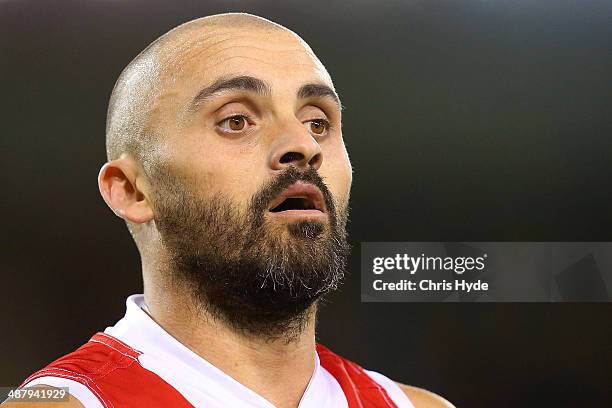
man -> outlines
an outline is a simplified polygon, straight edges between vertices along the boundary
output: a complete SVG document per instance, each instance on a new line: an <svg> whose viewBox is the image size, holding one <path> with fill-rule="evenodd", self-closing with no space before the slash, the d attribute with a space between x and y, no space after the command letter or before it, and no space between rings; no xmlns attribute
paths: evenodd
<svg viewBox="0 0 612 408"><path fill-rule="evenodd" d="M128 224L141 256L145 294L128 297L126 317L78 349L30 376L22 387L69 387L71 396L65 407L447 407L451 404L426 391L395 383L379 373L367 371L315 343L315 323L318 300L337 287L343 276L348 248L345 231L352 171L341 133L341 105L329 74L307 44L293 32L268 20L245 14L225 14L198 19L175 28L151 44L128 65L116 83L109 105L106 132L108 160L99 173L99 189L107 205ZM23 408L44 405L18 403Z"/></svg>

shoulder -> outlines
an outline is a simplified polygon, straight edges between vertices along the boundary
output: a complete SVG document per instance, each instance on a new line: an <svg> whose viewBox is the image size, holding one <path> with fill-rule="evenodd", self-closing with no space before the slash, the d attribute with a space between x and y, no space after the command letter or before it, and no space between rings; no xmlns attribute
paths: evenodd
<svg viewBox="0 0 612 408"><path fill-rule="evenodd" d="M407 396L416 408L455 408L455 406L445 399L438 395L427 390L399 383L396 383Z"/></svg>
<svg viewBox="0 0 612 408"><path fill-rule="evenodd" d="M44 368L31 375L22 383L21 387L28 386L43 385L51 387L63 387L68 386L72 395L77 401L68 401L66 406L56 402L44 405L24 405L20 402L13 408L58 408L62 407L75 408L97 408L117 406L168 407L185 407L190 406L187 400L171 385L154 372L140 365L140 352L116 338L105 333L97 333L87 343L76 350L56 360ZM146 392L136 392L132 390L146 390Z"/></svg>
<svg viewBox="0 0 612 408"><path fill-rule="evenodd" d="M337 380L341 374L352 373L358 377L351 380L352 385L356 381L363 381L362 373L368 378L376 383L384 389L392 400L397 404L404 403L400 406L413 406L416 408L455 408L454 405L438 395L423 389L406 385L396 382L380 373L374 371L366 370L362 367L334 353L320 344L317 344L317 351L321 360L321 365L330 372ZM344 368L338 372L335 371L336 366L341 366ZM352 369L346 371L346 366Z"/></svg>
<svg viewBox="0 0 612 408"><path fill-rule="evenodd" d="M29 402L10 400L10 399L1 404L0 403L0 407L5 408L84 408L82 404L75 398L71 394L68 400L60 402L59 401L45 402ZM54 387L43 385L38 385L30 388L36 389L40 389L44 390L48 389L52 390Z"/></svg>

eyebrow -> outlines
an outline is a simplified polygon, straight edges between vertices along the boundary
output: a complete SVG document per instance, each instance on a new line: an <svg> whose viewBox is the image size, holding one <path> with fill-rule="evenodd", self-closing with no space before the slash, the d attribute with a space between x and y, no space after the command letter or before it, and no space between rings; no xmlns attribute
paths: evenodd
<svg viewBox="0 0 612 408"><path fill-rule="evenodd" d="M267 83L260 79L250 76L238 76L218 79L212 84L202 89L193 99L190 108L193 111L197 110L200 106L210 100L215 96L221 93L229 91L242 91L249 92L264 96L270 97L272 93L271 88ZM341 111L343 109L339 98L336 92L330 87L324 84L310 83L301 86L297 93L297 97L301 99L314 98L331 98L338 106Z"/></svg>
<svg viewBox="0 0 612 408"><path fill-rule="evenodd" d="M339 98L338 94L330 87L324 84L318 84L315 83L311 84L306 84L301 87L300 88L297 93L298 98L302 99L313 98L323 98L327 97L332 99L338 106L339 109L342 110L342 105Z"/></svg>
<svg viewBox="0 0 612 408"><path fill-rule="evenodd" d="M298 91L297 95L299 99L316 98L330 98L334 100L338 106L339 109L342 110L342 105L339 98L337 93L333 89L326 85L322 84L307 84L302 86Z"/></svg>
<svg viewBox="0 0 612 408"><path fill-rule="evenodd" d="M191 109L195 110L202 104L211 99L218 94L227 91L244 91L266 96L271 96L271 90L268 84L261 80L250 76L235 76L237 77L223 78L219 79L209 86L202 89L194 98L191 104Z"/></svg>

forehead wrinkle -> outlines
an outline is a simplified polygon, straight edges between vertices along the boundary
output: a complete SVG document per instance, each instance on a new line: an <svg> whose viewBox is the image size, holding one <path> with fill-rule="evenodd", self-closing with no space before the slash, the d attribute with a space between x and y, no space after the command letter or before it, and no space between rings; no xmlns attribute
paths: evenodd
<svg viewBox="0 0 612 408"><path fill-rule="evenodd" d="M210 44L206 44L213 40L207 36L203 38L199 38L186 42L174 41L173 44L167 46L168 49L164 50L164 62L168 63L173 62L173 63L180 62L183 60L188 60L221 43L232 40L232 37L223 38ZM197 54L195 55L189 55L191 54Z"/></svg>
<svg viewBox="0 0 612 408"><path fill-rule="evenodd" d="M204 44L213 39L209 37L203 38L198 37L198 38L191 41L186 41L182 43L180 49L182 52L179 51L179 55L175 55L175 59L182 59L188 61L198 57L202 54L215 47L228 41L236 40L234 39L239 38L247 38L247 36L238 37L229 35L229 36L220 39L210 44Z"/></svg>
<svg viewBox="0 0 612 408"><path fill-rule="evenodd" d="M220 50L214 53L209 56L210 58L214 58L220 54L222 54L228 50L245 48L252 50L284 54L289 53L293 53L304 54L310 56L302 50L297 49L293 50L275 50L259 47L245 45L237 46L230 46L226 48ZM248 59L252 59L264 62L267 60L256 59L258 58L246 55L234 55L225 59L221 58L221 61L227 60L232 58L241 57ZM286 65L309 65L302 63L291 63Z"/></svg>
<svg viewBox="0 0 612 408"><path fill-rule="evenodd" d="M224 47L219 51L211 52L218 46L230 41L239 43L245 40L264 42L268 41L273 42L279 41L289 43L294 47L296 52L303 51L312 58L317 58L308 45L297 35L283 28L245 28L239 27L233 28L203 27L195 31L191 30L181 33L177 33L166 41L163 47L169 51L165 58L168 63L186 63L208 52L207 59L232 47ZM237 44L233 47L242 47L265 51L273 51L275 50L249 45L241 45Z"/></svg>
<svg viewBox="0 0 612 408"><path fill-rule="evenodd" d="M222 46L230 41L234 42L235 38L244 39L252 39L248 36L222 38L209 44L210 38L203 38L199 37L187 42L181 42L180 45L170 50L166 49L164 61L161 65L165 68L165 78L169 79L171 84L176 82L180 77L206 74L207 71L235 58L242 58L258 62L263 64L279 66L284 69L291 67L313 67L318 70L320 64L314 55L299 42L290 48L278 49L263 47L259 47L253 44L247 45L238 44ZM237 50L238 54L243 49L259 52L279 53L285 55L295 54L297 56L301 55L311 63L297 62L286 64L270 64L270 59L261 59L248 55L231 55L233 50ZM198 62L205 62L203 66L199 66ZM231 54L224 57L223 54Z"/></svg>
<svg viewBox="0 0 612 408"><path fill-rule="evenodd" d="M252 44L237 44L233 45L230 45L215 52L210 56L215 55L228 50L244 48L249 49L260 51L276 53L302 53L308 55L308 57L312 58L312 55L305 49L300 47L280 49L278 48L263 47Z"/></svg>
<svg viewBox="0 0 612 408"><path fill-rule="evenodd" d="M254 35L241 34L245 30L238 29L223 30L207 27L196 32L190 31L177 35L167 41L166 47L174 48L171 59L178 63L177 59L190 60L199 56L214 47L225 42L230 41L248 39L252 40ZM259 33L261 32L268 33L279 33L279 30L260 29L255 30ZM209 44L205 43L212 42Z"/></svg>
<svg viewBox="0 0 612 408"><path fill-rule="evenodd" d="M208 69L212 68L225 63L230 60L235 59L239 59L239 58L251 60L256 61L263 64L270 65L277 67L282 67L286 68L295 67L299 67L316 68L318 72L318 66L314 64L300 63L280 64L276 62L272 62L255 57L241 56L232 56L224 59L218 62L213 63L205 66L201 69L204 71Z"/></svg>
<svg viewBox="0 0 612 408"><path fill-rule="evenodd" d="M287 54L295 53L297 55L301 54L312 62L312 64L295 62L284 64L273 63L272 65L280 66L312 66L317 67L317 64L310 53L303 49L276 49L259 47L252 45L229 45L213 52L209 52L214 46L209 47L205 49L201 49L188 55L185 55L180 63L183 65L187 65L195 59L208 52L205 56L206 59L216 60L220 61L218 62L205 65L201 70L205 70L216 66L227 61L237 58L242 58L259 62L270 65L269 59L260 59L256 57L248 55L230 55L224 58L222 54L229 54L228 51L245 49L254 51ZM218 45L225 41L222 41L215 44Z"/></svg>

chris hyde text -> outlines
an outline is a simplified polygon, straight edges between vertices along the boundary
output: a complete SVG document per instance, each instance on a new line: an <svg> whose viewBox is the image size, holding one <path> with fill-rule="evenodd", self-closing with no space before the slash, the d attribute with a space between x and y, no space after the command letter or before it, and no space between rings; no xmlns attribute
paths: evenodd
<svg viewBox="0 0 612 408"><path fill-rule="evenodd" d="M443 280L438 282L426 279L417 281L403 279L395 282L385 282L380 279L373 281L373 288L377 291L459 291L469 293L469 292L484 291L488 290L488 283L480 280L471 282L461 279L450 281Z"/></svg>

